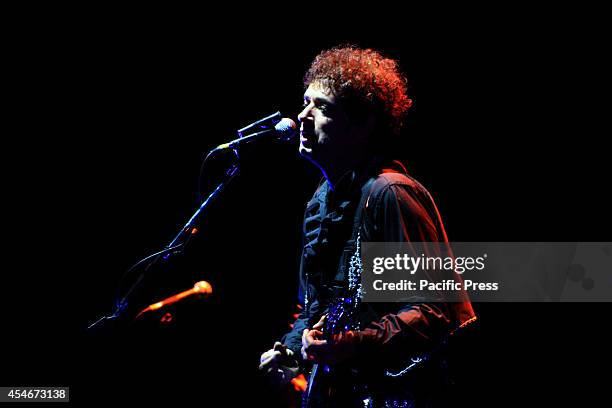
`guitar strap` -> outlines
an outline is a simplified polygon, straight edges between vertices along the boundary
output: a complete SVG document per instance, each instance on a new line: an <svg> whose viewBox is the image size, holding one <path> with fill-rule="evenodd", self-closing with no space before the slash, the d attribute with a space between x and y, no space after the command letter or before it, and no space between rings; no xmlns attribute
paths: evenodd
<svg viewBox="0 0 612 408"><path fill-rule="evenodd" d="M363 269L361 254L361 239L365 216L372 188L375 178L370 178L366 184L362 187L360 200L355 212L353 223L352 234L350 241L350 245L346 248L341 269L345 270L348 277L348 292L349 296L353 297L355 308L359 305L362 295L361 276Z"/></svg>

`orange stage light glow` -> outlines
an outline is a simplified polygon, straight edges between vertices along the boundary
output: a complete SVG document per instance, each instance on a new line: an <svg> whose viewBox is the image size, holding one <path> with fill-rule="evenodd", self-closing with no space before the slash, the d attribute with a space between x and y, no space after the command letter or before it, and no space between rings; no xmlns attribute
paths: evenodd
<svg viewBox="0 0 612 408"><path fill-rule="evenodd" d="M137 319L143 314L147 312L160 309L166 306L177 302L189 296L196 294L208 295L212 294L212 286L208 282L204 281L200 281L195 284L193 288L182 292L150 305L146 308L141 311L136 317Z"/></svg>

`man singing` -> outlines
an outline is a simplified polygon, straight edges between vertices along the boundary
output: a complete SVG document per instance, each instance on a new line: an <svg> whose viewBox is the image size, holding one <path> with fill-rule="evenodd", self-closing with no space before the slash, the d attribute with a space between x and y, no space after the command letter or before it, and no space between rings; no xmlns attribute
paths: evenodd
<svg viewBox="0 0 612 408"><path fill-rule="evenodd" d="M449 384L440 350L451 333L475 317L469 300L452 303L361 303L360 267L360 248L362 242L448 242L444 226L433 199L425 188L408 175L403 165L394 159L394 149L405 115L413 102L407 95L406 79L400 74L396 61L384 57L376 51L348 46L327 50L317 56L304 77L304 107L298 118L301 123L299 153L320 169L323 179L306 208L303 226L303 248L300 270L300 293L302 309L290 332L261 356L260 369L275 381L285 384L298 374L313 371L304 399L307 406L442 406L450 402L447 391Z"/></svg>

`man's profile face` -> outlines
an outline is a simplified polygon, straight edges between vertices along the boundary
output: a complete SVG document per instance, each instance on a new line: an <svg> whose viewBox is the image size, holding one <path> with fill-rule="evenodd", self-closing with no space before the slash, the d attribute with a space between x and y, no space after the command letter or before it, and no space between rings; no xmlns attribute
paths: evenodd
<svg viewBox="0 0 612 408"><path fill-rule="evenodd" d="M298 118L301 123L300 130L300 144L299 153L323 165L329 164L332 160L351 144L348 118L333 94L318 82L309 85L304 95L304 107Z"/></svg>

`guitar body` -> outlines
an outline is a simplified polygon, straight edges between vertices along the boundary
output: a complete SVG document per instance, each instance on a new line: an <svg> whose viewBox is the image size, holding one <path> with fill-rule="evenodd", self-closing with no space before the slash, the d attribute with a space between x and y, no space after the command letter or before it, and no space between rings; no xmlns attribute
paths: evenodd
<svg viewBox="0 0 612 408"><path fill-rule="evenodd" d="M342 397L343 401L346 396L339 396L337 386L339 381L347 381L351 371L345 369L322 364L314 364L309 377L307 388L303 395L302 408L327 407L338 406L333 402ZM348 331L354 329L355 306L351 297L338 297L330 302L323 329L323 339L330 341L333 335Z"/></svg>
<svg viewBox="0 0 612 408"><path fill-rule="evenodd" d="M439 359L438 352L433 352L413 357L401 363L399 369L366 370L361 373L352 367L345 365L330 366L321 364L314 364L308 380L308 385L302 399L302 408L343 407L362 407L411 406L417 400L429 400L433 394L429 395L431 387L435 387L436 393L442 393L448 385L444 375L440 376L445 370L443 360ZM356 308L351 297L339 297L330 303L323 329L323 338L330 341L333 335L356 329Z"/></svg>

